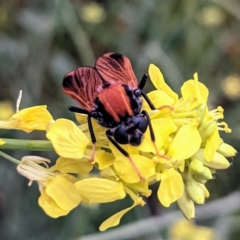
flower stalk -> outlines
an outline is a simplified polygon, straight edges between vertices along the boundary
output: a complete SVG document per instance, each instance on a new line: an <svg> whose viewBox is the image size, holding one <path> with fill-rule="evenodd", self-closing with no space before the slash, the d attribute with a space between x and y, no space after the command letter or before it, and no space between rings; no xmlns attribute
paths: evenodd
<svg viewBox="0 0 240 240"><path fill-rule="evenodd" d="M18 165L20 162L20 161L15 158L14 158L11 156L1 151L0 152L0 156Z"/></svg>
<svg viewBox="0 0 240 240"><path fill-rule="evenodd" d="M47 140L28 140L16 139L4 138L0 138L6 143L2 145L0 145L0 149L13 150L21 150L38 151L54 151L53 147L51 142Z"/></svg>

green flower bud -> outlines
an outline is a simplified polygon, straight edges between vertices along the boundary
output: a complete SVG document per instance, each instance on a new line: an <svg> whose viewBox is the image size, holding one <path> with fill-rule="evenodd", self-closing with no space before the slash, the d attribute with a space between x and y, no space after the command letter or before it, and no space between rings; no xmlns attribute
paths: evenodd
<svg viewBox="0 0 240 240"><path fill-rule="evenodd" d="M205 195L204 188L201 186L203 185L199 183L193 179L189 181L186 184L186 190L188 195L195 203L199 204L203 204L205 200Z"/></svg>
<svg viewBox="0 0 240 240"><path fill-rule="evenodd" d="M235 149L230 145L223 142L223 144L222 142L217 150L217 152L221 153L223 156L227 157L231 157L235 156L237 152L236 149Z"/></svg>
<svg viewBox="0 0 240 240"><path fill-rule="evenodd" d="M198 117L200 121L199 124L199 126L202 122L204 118L206 111L206 105L204 104L200 104L193 109L194 110L196 111L196 117Z"/></svg>
<svg viewBox="0 0 240 240"><path fill-rule="evenodd" d="M213 133L216 127L216 122L214 121L204 121L198 128L198 130L202 139L203 142L205 142Z"/></svg>
<svg viewBox="0 0 240 240"><path fill-rule="evenodd" d="M185 218L189 220L195 217L195 211L194 202L189 197L187 194L186 190L185 188L182 196L177 202L178 206L185 217Z"/></svg>
<svg viewBox="0 0 240 240"><path fill-rule="evenodd" d="M199 149L199 150L193 157L197 159L202 161L205 166L216 169L225 169L229 167L230 165L229 161L221 154L217 152L215 152L213 159L210 161L205 160L204 155L204 149Z"/></svg>
<svg viewBox="0 0 240 240"><path fill-rule="evenodd" d="M196 181L201 184L205 184L207 181L207 180L202 178L202 177L198 175L195 175L193 176Z"/></svg>
<svg viewBox="0 0 240 240"><path fill-rule="evenodd" d="M204 170L204 166L202 162L203 161L201 161L197 159L193 159L190 163L189 168L190 170L193 174L198 173L202 173Z"/></svg>
<svg viewBox="0 0 240 240"><path fill-rule="evenodd" d="M204 170L202 174L202 177L206 179L207 180L213 179L213 177L211 171L208 167L204 167Z"/></svg>
<svg viewBox="0 0 240 240"><path fill-rule="evenodd" d="M201 173L197 173L196 172L195 177L197 177L198 180L202 179L203 180L209 180L213 178L211 171L208 167L204 167L204 169ZM202 181L197 181L204 184L206 182Z"/></svg>

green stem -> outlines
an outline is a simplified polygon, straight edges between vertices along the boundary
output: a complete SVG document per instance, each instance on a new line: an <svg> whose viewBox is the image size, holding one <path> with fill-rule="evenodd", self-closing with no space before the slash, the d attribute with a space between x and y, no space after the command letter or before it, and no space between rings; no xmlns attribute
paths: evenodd
<svg viewBox="0 0 240 240"><path fill-rule="evenodd" d="M9 160L14 163L18 165L20 162L20 161L3 152L1 150L0 152L0 156L4 157L5 159Z"/></svg>
<svg viewBox="0 0 240 240"><path fill-rule="evenodd" d="M18 150L22 150L39 151L54 151L53 147L50 141L46 140L26 140L16 139L0 138L6 143L2 145L0 145L0 149L5 149Z"/></svg>

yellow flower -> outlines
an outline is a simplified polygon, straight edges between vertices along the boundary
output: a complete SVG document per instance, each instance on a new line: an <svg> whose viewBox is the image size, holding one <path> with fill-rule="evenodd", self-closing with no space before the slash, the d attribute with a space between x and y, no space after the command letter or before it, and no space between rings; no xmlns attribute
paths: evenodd
<svg viewBox="0 0 240 240"><path fill-rule="evenodd" d="M111 181L117 181L118 185L120 182L122 187L123 186L125 193L130 196L130 197L133 201L133 205L129 207L118 212L110 217L102 223L99 227L100 231L104 231L109 228L115 226L119 224L122 217L131 210L138 205L143 206L145 205L145 203L140 195L147 197L151 196L151 190L148 189L148 183L146 182L140 182L131 184L127 183L124 182L119 179L114 171L109 168L108 169L104 169L101 173L102 176L108 178L113 180ZM122 194L122 190L120 187L120 192L118 189L118 195ZM116 189L111 191L116 192ZM116 193L112 195L115 197ZM107 196L103 197L106 198ZM110 198L110 196L107 197Z"/></svg>
<svg viewBox="0 0 240 240"><path fill-rule="evenodd" d="M220 106L216 110L209 111L207 104L209 92L206 86L198 81L198 76L195 72L194 79L189 80L184 83L181 89L182 97L178 98L178 96L165 82L161 71L155 66L152 63L149 67L149 72L150 78L157 90L149 93L148 96L158 110L150 111L149 107L144 102L144 108L149 111L152 121L159 119L171 119L175 129L168 132L165 136L162 131L158 132L162 141L158 146L158 151L153 158L156 164L156 171L155 180L160 181L160 186L157 193L160 202L167 207L176 200L185 217L189 219L195 217L194 203L203 204L206 198L209 197L209 193L204 184L210 179L212 179L216 169L224 169L230 166L228 160L224 157L235 156L236 150L229 145L225 144L219 135L219 131L232 132L225 122L219 122L223 117L223 110ZM160 125L156 125L153 132L156 133ZM153 153L155 151L149 150Z"/></svg>
<svg viewBox="0 0 240 240"><path fill-rule="evenodd" d="M76 182L75 186L79 193L83 201L87 203L104 203L111 202L125 198L127 193L132 199L134 201L132 206L121 211L115 214L103 222L100 227L100 231L104 231L109 228L118 225L122 217L133 208L138 205L144 206L145 203L139 195L141 194L147 197L152 193L148 188L147 182L143 183L143 182L132 184L127 184L119 179L115 173L109 168L108 171L104 170L101 175L105 178L90 178L81 180Z"/></svg>
<svg viewBox="0 0 240 240"><path fill-rule="evenodd" d="M98 24L102 22L105 19L106 15L106 14L103 7L98 3L94 1L91 1L91 2L83 4L83 5L81 8L80 16L82 20L90 24Z"/></svg>
<svg viewBox="0 0 240 240"><path fill-rule="evenodd" d="M160 182L157 194L159 201L163 206L167 207L176 202L186 218L190 219L195 217L195 203L202 204L210 194L204 184L211 179L216 171L231 166L226 157L235 156L236 150L231 146L223 142L219 135L219 131L231 132L226 123L218 121L223 118L223 109L219 107L210 111L207 105L209 92L206 86L198 81L197 73L192 79L185 82L181 89L182 96L178 96L166 83L160 70L151 63L149 70L149 75L156 89L147 95L157 109L151 110L143 99L143 109L148 112L155 139L151 134L149 126L146 131L142 142L138 147L127 144L120 146L129 154L122 154L109 140L106 136L106 129L100 126L93 118L92 123L97 142L96 144L92 144L86 115L76 114L77 121L81 124L79 126L67 119L59 119L54 122L44 106L38 106L22 110L13 115L8 121L0 121L0 127L19 129L30 132L35 129L47 130L46 136L51 142L56 152L59 156L54 166L48 168L49 159L34 157L25 157L17 168L19 173L30 179L30 183L37 180L40 191L39 204L50 217L57 217L66 215L82 201L87 204L96 204L112 202L123 199L128 195L132 200L132 205L116 213L103 222L99 229L103 231L119 224L123 216L136 206L145 204L143 197L148 198L151 194L150 185L156 181ZM94 166L100 172L98 177L96 171L91 175ZM5 143L0 140L0 145Z"/></svg>
<svg viewBox="0 0 240 240"><path fill-rule="evenodd" d="M23 157L21 163L17 167L18 172L30 180L29 186L33 181L37 181L39 188L41 194L38 200L39 204L48 215L55 218L66 215L81 202L81 197L79 193L74 184L77 180L72 175L66 174L62 174L54 168L47 168L50 161L49 159L33 156L27 156ZM41 166L44 165L45 167Z"/></svg>
<svg viewBox="0 0 240 240"><path fill-rule="evenodd" d="M23 109L14 114L9 120L4 121L0 121L0 129L15 129L24 131L28 133L33 131L34 130L46 130L46 126L51 122L53 118L46 108L46 106L42 105L44 106L36 106Z"/></svg>
<svg viewBox="0 0 240 240"><path fill-rule="evenodd" d="M220 106L216 109L211 111L205 111L205 116L200 126L199 127L201 135L206 137L202 141L205 142L205 146L204 155L207 160L211 160L214 154L217 150L222 141L219 135L219 130L227 133L231 132L226 123L217 121L223 118L223 110ZM193 80L189 80L184 83L181 89L182 95L184 100L190 99L194 97L195 99L192 104L192 108L196 107L200 104L206 105L207 103L209 92L205 85L204 85L198 81L198 76L195 72ZM207 125L205 124L207 121ZM204 126L204 128L201 127Z"/></svg>
<svg viewBox="0 0 240 240"><path fill-rule="evenodd" d="M216 236L214 232L211 228L200 226L195 225L194 223L190 221L185 221L187 220L183 219L179 221L171 228L170 232L170 236L171 240L191 239L192 240L203 240L201 239L208 240L212 240L216 239Z"/></svg>
<svg viewBox="0 0 240 240"><path fill-rule="evenodd" d="M0 120L6 120L10 118L14 113L14 111L13 104L9 101L0 101Z"/></svg>

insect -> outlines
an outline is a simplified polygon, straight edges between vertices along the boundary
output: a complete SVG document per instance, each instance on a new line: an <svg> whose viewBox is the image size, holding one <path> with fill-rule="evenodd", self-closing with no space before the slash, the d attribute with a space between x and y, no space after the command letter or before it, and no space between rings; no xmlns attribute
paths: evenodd
<svg viewBox="0 0 240 240"><path fill-rule="evenodd" d="M68 107L70 111L80 113L87 114L89 130L93 146L93 158L94 155L96 140L92 125L91 118L96 119L100 125L107 128L106 135L112 144L124 155L129 159L136 172L141 176L138 170L127 152L118 144L130 144L134 146L140 145L143 139L143 135L149 125L150 134L153 142L155 138L150 119L146 111L141 111L142 105L141 97L144 97L152 110L155 109L148 96L142 91L147 79L147 74L144 74L138 86L138 83L132 68L130 60L125 56L118 53L107 53L100 57L96 62L94 67L80 67L66 74L63 80L63 91L80 105L81 108L72 106Z"/></svg>

